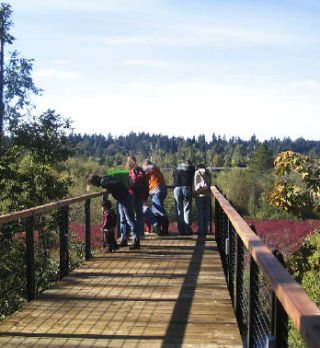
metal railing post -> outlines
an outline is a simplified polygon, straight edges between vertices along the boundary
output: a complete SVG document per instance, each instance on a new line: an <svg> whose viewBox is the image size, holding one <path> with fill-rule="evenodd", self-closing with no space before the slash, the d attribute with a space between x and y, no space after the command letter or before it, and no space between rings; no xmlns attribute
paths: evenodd
<svg viewBox="0 0 320 348"><path fill-rule="evenodd" d="M67 275L69 272L69 217L69 209L68 205L63 207L59 208L58 218L59 222L59 226L60 246L60 279Z"/></svg>
<svg viewBox="0 0 320 348"><path fill-rule="evenodd" d="M227 240L228 236L228 228L229 222L227 217L224 211L222 209L221 214L221 221L222 219L221 230L220 249L220 253L222 261L225 277L227 278L228 270L227 272L228 264L228 258L227 254L228 244L229 241Z"/></svg>
<svg viewBox="0 0 320 348"><path fill-rule="evenodd" d="M288 348L288 316L278 298L276 297L274 292L272 292L272 307L271 328L271 333L275 338L275 346L278 348ZM285 268L285 262L283 257L281 253L277 250L273 250L274 255Z"/></svg>
<svg viewBox="0 0 320 348"><path fill-rule="evenodd" d="M34 263L35 265L34 244L34 217L30 217L26 219L26 271L27 293L27 297L28 301L30 301L34 299L36 294L35 287L35 268Z"/></svg>
<svg viewBox="0 0 320 348"><path fill-rule="evenodd" d="M256 329L256 325L255 325L258 321L257 312L258 314L259 298L258 300L259 292L259 270L258 266L252 256L250 254L250 275L249 306L249 314L248 337L248 348L255 348L255 338L257 335ZM251 229L256 233L256 229L255 229L254 225L250 225Z"/></svg>
<svg viewBox="0 0 320 348"><path fill-rule="evenodd" d="M232 225L229 221L229 265L228 282L228 286L232 302L233 307L234 305L234 281L235 261L235 233Z"/></svg>
<svg viewBox="0 0 320 348"><path fill-rule="evenodd" d="M86 260L90 259L92 255L91 254L91 217L90 210L91 200L89 199L85 201L85 244L86 242L85 249L85 258Z"/></svg>
<svg viewBox="0 0 320 348"><path fill-rule="evenodd" d="M243 283L244 275L244 246L243 242L238 234L236 235L237 245L237 249L236 254L237 252L236 265L236 315L239 327L241 333L243 333L244 329L244 320L243 322L244 314L243 304L244 298L244 287Z"/></svg>
<svg viewBox="0 0 320 348"><path fill-rule="evenodd" d="M209 218L209 233L212 234L212 222L213 218L212 205L212 200L210 196L210 203Z"/></svg>

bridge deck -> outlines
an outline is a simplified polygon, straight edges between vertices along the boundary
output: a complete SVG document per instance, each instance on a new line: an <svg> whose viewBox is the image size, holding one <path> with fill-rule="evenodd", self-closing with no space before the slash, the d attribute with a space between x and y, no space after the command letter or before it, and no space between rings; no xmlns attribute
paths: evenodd
<svg viewBox="0 0 320 348"><path fill-rule="evenodd" d="M205 240L196 236L172 236L160 239L154 236L149 236L142 243L142 248L134 252L122 249L114 254L105 254L96 256L45 292L37 299L27 304L24 308L0 323L0 346L7 347L138 347L243 347L234 315L215 241L210 236Z"/></svg>

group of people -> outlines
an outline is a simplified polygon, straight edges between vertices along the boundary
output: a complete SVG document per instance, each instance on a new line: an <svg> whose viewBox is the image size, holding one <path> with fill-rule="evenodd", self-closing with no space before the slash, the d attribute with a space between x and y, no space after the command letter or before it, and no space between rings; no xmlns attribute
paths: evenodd
<svg viewBox="0 0 320 348"><path fill-rule="evenodd" d="M144 210L146 210L144 203L150 195L152 204L151 213L149 212L149 220L152 224L153 230L159 235L167 235L169 223L164 203L167 193L167 189L164 177L159 168L148 159L143 162L142 166L138 166L135 156L129 156L125 167L126 169L122 171L109 172L106 176L101 176L94 174L89 176L87 183L94 186L102 187L105 190L104 203L107 199L107 195L110 194L117 200L120 225L121 243L117 244L114 237L114 230L115 224L112 228L103 226L105 243L108 251L114 251L119 247L127 247L130 234L132 234L133 244L128 247L131 249L140 249L140 240L144 238ZM110 213L103 202L104 216ZM103 217L103 225L109 220Z"/></svg>
<svg viewBox="0 0 320 348"><path fill-rule="evenodd" d="M210 217L211 197L210 187L211 185L211 176L209 172L203 164L198 165L197 171L190 161L188 160L177 165L173 172L174 199L175 203L177 224L178 224L178 230L180 234L191 235L193 232L191 227L192 221L192 197L195 196L196 200L197 213L198 233L201 234L208 234L208 226Z"/></svg>
<svg viewBox="0 0 320 348"><path fill-rule="evenodd" d="M159 168L148 159L143 161L142 166L138 166L135 156L129 156L124 170L110 172L103 176L95 174L90 175L87 181L88 186L102 187L105 192L102 205L103 219L102 225L104 245L106 252L113 252L120 247L127 247L130 233L134 242L128 248L133 249L140 249L140 240L144 238L144 222L146 218L152 226L153 231L160 236L168 235L169 220L164 206L164 202L167 195L167 188L164 177ZM209 222L211 177L204 165L199 165L197 171L189 160L177 165L173 172L174 197L179 234L192 234L192 197L196 195L196 201L198 220L198 233L206 234ZM115 227L117 223L117 216L108 199L110 193L118 203L118 209L121 239L119 245L115 238ZM152 204L151 209L144 204L150 195Z"/></svg>

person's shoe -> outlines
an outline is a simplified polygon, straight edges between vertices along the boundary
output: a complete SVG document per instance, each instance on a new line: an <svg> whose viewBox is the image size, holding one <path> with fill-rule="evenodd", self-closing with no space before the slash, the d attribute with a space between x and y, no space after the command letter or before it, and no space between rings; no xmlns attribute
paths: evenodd
<svg viewBox="0 0 320 348"><path fill-rule="evenodd" d="M161 231L160 226L158 225L154 226L153 227L153 232L157 234L158 235L160 235Z"/></svg>
<svg viewBox="0 0 320 348"><path fill-rule="evenodd" d="M169 235L169 232L167 231L161 231L159 235L160 236L165 236Z"/></svg>
<svg viewBox="0 0 320 348"><path fill-rule="evenodd" d="M128 245L128 241L126 240L121 240L120 245L119 243L118 247L127 247Z"/></svg>
<svg viewBox="0 0 320 348"><path fill-rule="evenodd" d="M103 252L106 253L112 253L113 251L114 250L110 247L106 247Z"/></svg>
<svg viewBox="0 0 320 348"><path fill-rule="evenodd" d="M169 233L168 229L169 227L169 221L167 217L164 217L162 221L161 227L162 225L162 231L163 235L168 235Z"/></svg>
<svg viewBox="0 0 320 348"><path fill-rule="evenodd" d="M136 240L135 240L133 244L129 246L129 249L132 250L140 249L140 241Z"/></svg>

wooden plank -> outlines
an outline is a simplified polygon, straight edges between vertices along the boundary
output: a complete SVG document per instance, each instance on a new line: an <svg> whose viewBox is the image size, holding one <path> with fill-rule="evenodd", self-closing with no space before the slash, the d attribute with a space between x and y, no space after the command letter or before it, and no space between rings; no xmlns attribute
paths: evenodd
<svg viewBox="0 0 320 348"><path fill-rule="evenodd" d="M214 185L210 188L215 197L218 201L231 222L237 234L238 234L269 282L273 290L296 327L308 345L315 348L320 347L320 310L316 305L304 291L301 287L274 256L269 248L266 247L262 241L251 229L243 219L219 191Z"/></svg>
<svg viewBox="0 0 320 348"><path fill-rule="evenodd" d="M30 302L24 308L0 323L0 346L32 346L43 347L47 346L112 347L223 347L231 348L243 347L226 285L219 255L213 238L209 237L206 241L193 236L183 237L174 235L163 239L150 234L142 243L142 248L135 252L123 249L116 253L99 255L87 261L79 268L45 292L36 300Z"/></svg>

